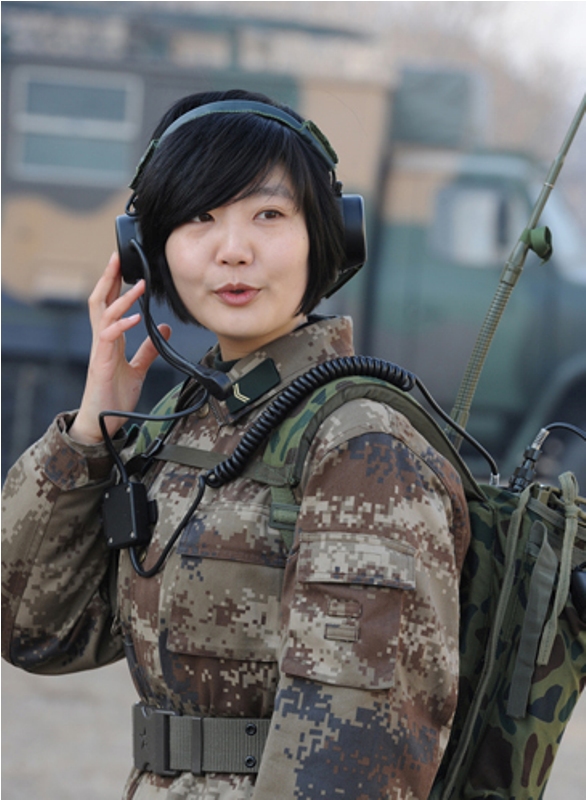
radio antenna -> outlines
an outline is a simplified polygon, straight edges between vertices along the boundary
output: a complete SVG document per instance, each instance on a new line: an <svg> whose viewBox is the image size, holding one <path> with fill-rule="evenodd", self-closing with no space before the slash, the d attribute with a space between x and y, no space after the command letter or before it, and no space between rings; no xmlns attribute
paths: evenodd
<svg viewBox="0 0 586 800"><path fill-rule="evenodd" d="M468 422L471 405L489 348L507 303L521 273L529 250L533 251L546 262L552 254L551 233L546 227L536 227L550 194L553 189L571 145L586 111L586 94L585 94L563 142L559 154L554 160L532 211L528 226L522 233L502 271L497 289L483 323L462 380L451 415L452 419L465 430ZM459 448L462 438L452 431L449 435L455 446Z"/></svg>

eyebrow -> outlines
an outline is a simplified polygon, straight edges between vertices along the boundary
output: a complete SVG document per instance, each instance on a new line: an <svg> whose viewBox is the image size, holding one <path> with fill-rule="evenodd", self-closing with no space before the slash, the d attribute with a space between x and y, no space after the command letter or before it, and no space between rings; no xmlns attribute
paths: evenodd
<svg viewBox="0 0 586 800"><path fill-rule="evenodd" d="M289 188L281 182L277 184L264 184L255 189L251 194L270 197L273 196L278 196L295 202L295 197Z"/></svg>

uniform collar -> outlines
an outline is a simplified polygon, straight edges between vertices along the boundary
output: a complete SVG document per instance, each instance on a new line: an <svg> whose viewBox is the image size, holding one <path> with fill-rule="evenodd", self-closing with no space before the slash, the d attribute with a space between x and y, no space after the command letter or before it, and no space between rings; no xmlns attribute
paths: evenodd
<svg viewBox="0 0 586 800"><path fill-rule="evenodd" d="M224 401L211 400L218 417L224 425L233 423L261 404L269 401L296 378L318 364L328 360L353 354L352 331L352 320L347 317L315 317L307 324L265 346L235 363L228 373L233 386L233 396ZM211 367L219 351L217 345L205 356L204 363Z"/></svg>

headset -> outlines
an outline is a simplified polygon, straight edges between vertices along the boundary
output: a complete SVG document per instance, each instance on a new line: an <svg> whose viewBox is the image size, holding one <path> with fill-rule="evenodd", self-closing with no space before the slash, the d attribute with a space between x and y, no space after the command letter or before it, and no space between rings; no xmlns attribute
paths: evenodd
<svg viewBox="0 0 586 800"><path fill-rule="evenodd" d="M335 170L339 159L325 136L314 123L308 120L300 121L282 109L262 102L242 100L227 100L209 103L191 110L176 119L162 134L158 139L152 140L138 165L130 188L135 192L139 178L157 148L164 139L184 125L194 120L213 114L254 114L271 119L295 131L315 150L332 174L332 182L342 217L344 233L345 263L335 281L323 297L328 298L336 292L361 269L366 260L366 243L363 199L359 194L342 194L342 185L336 178ZM128 201L125 214L116 218L116 236L123 280L130 285L145 278L146 288L141 304L148 333L161 356L177 369L193 377L215 396L226 397L231 391L230 383L226 375L189 362L172 349L162 337L152 319L149 308L150 296L149 266L142 247L139 217L131 210L136 198L136 192Z"/></svg>

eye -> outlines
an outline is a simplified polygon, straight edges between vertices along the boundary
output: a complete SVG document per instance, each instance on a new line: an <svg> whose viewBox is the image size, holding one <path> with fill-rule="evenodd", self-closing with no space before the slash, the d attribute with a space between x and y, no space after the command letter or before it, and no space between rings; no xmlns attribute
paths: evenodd
<svg viewBox="0 0 586 800"><path fill-rule="evenodd" d="M203 212L195 216L194 216L192 221L196 223L202 223L206 222L213 221L213 216L208 212Z"/></svg>
<svg viewBox="0 0 586 800"><path fill-rule="evenodd" d="M276 209L266 209L261 211L258 216L262 219L272 220L277 219L284 216L283 212Z"/></svg>

